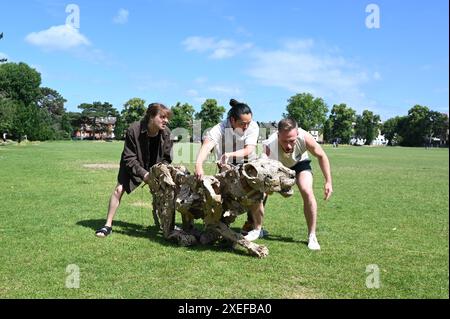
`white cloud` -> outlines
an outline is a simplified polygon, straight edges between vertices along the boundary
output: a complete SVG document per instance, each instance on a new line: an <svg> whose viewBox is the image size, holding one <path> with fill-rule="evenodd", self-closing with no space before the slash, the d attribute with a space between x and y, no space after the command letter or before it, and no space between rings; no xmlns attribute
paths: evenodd
<svg viewBox="0 0 450 319"><path fill-rule="evenodd" d="M186 94L189 96L194 97L199 95L197 90L193 89L188 89L190 90L187 90Z"/></svg>
<svg viewBox="0 0 450 319"><path fill-rule="evenodd" d="M39 47L45 50L67 50L79 47L87 46L91 45L90 44L89 40L74 27L66 24L66 25L53 26L46 30L41 31L37 32L33 32L29 34L25 37L25 41L31 44Z"/></svg>
<svg viewBox="0 0 450 319"><path fill-rule="evenodd" d="M216 59L221 59L230 58L244 51L249 49L253 46L252 43L247 43L239 44L231 40L217 40L212 37L207 37L193 36L185 39L182 43L187 51L195 51L201 53L209 52L209 58Z"/></svg>
<svg viewBox="0 0 450 319"><path fill-rule="evenodd" d="M182 43L187 51L191 51L204 52L209 50L213 50L215 45L215 42L214 38L209 38L203 37L193 36L185 39Z"/></svg>
<svg viewBox="0 0 450 319"><path fill-rule="evenodd" d="M100 49L94 48L81 48L73 52L73 55L78 58L89 62L95 64L100 65L113 66L113 65L117 67L119 64L112 55Z"/></svg>
<svg viewBox="0 0 450 319"><path fill-rule="evenodd" d="M368 82L370 78L365 70L349 60L337 55L334 50L323 50L322 46L319 53L314 52L315 43L312 39L296 40L285 40L281 49L272 51L257 50L253 54L254 64L247 70L248 74L264 85L283 88L293 93L309 92L316 96L331 100L336 103L345 102L350 105L367 106L374 103L368 100L361 88L364 83Z"/></svg>
<svg viewBox="0 0 450 319"><path fill-rule="evenodd" d="M204 103L208 98L207 97L199 96L194 98L194 102L200 105Z"/></svg>
<svg viewBox="0 0 450 319"><path fill-rule="evenodd" d="M186 92L186 94L189 98L190 99L196 104L203 104L206 100L207 98L201 95L198 91L199 90L193 89L188 89Z"/></svg>
<svg viewBox="0 0 450 319"><path fill-rule="evenodd" d="M224 16L225 19L231 22L234 22L236 20L235 16Z"/></svg>
<svg viewBox="0 0 450 319"><path fill-rule="evenodd" d="M293 51L298 50L309 50L313 48L315 44L314 40L312 39L292 39L288 40L285 40L282 42L284 47L289 50Z"/></svg>
<svg viewBox="0 0 450 319"><path fill-rule="evenodd" d="M373 73L373 78L376 80L381 80L382 78L380 73L376 71L376 72Z"/></svg>
<svg viewBox="0 0 450 319"><path fill-rule="evenodd" d="M232 95L234 96L239 95L241 94L241 90L239 88L226 86L221 85L218 85L214 86L208 87L209 91L220 94L228 95Z"/></svg>
<svg viewBox="0 0 450 319"><path fill-rule="evenodd" d="M237 26L235 30L236 34L241 35L247 37L251 37L253 34L244 27L240 26Z"/></svg>
<svg viewBox="0 0 450 319"><path fill-rule="evenodd" d="M193 81L198 84L203 84L207 82L208 80L208 78L207 77L201 76L202 77L198 77Z"/></svg>
<svg viewBox="0 0 450 319"><path fill-rule="evenodd" d="M155 91L153 90L163 91L174 88L178 85L176 83L170 80L160 78L158 79L152 76L148 75L133 75L131 79L132 79L132 81L136 83L136 89L140 91Z"/></svg>
<svg viewBox="0 0 450 319"><path fill-rule="evenodd" d="M117 14L113 19L113 22L117 24L125 24L128 22L129 12L128 10L124 9L120 9Z"/></svg>
<svg viewBox="0 0 450 319"><path fill-rule="evenodd" d="M46 51L67 51L75 57L89 62L95 64L100 64L109 66L118 65L112 55L105 52L100 49L93 47L89 40L84 35L80 33L78 29L70 25L66 24L67 25L53 26L46 30L37 32L32 32L26 36L25 41Z"/></svg>

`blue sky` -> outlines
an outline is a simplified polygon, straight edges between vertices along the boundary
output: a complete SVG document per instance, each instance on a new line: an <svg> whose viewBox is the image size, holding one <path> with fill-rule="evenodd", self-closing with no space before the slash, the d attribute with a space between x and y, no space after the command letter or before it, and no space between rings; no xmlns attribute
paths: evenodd
<svg viewBox="0 0 450 319"><path fill-rule="evenodd" d="M5 32L0 44L0 54L13 62L23 61L36 68L42 74L42 85L56 89L67 99L66 110L75 111L82 102L109 101L119 110L128 99L139 96L148 103L158 101L172 107L177 101L191 103L198 112L205 98L214 98L228 109L228 101L232 97L251 105L255 119L260 121L279 120L285 110L288 98L297 93L308 92L325 100L331 111L332 104L345 103L360 113L366 108L381 116L382 120L398 115L405 115L414 104L426 105L433 110L448 113L449 105L449 25L447 0L419 1L398 1L323 0L313 1L216 0L82 1L35 0L31 1L1 1L0 32ZM368 28L367 23L374 22L376 11L366 9L369 4L375 4L379 10L379 28ZM76 22L66 10L70 3L79 7L79 27Z"/></svg>

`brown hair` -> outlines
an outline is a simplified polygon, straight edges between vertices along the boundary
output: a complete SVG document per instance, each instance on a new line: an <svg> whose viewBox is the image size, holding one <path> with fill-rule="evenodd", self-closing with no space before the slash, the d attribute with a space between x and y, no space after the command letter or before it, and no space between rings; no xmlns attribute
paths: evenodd
<svg viewBox="0 0 450 319"><path fill-rule="evenodd" d="M170 119L172 115L172 111L164 105L160 103L152 103L148 105L148 108L145 115L144 120L148 124L149 120L153 118L159 114L165 115L168 119Z"/></svg>
<svg viewBox="0 0 450 319"><path fill-rule="evenodd" d="M286 118L279 121L278 126L278 131L286 131L284 132L291 131L292 129L296 129L298 127L297 123L294 119L290 118Z"/></svg>

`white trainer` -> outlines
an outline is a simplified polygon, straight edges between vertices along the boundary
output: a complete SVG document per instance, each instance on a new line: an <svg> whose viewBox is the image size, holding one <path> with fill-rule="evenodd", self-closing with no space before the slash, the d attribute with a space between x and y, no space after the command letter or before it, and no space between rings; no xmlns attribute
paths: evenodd
<svg viewBox="0 0 450 319"><path fill-rule="evenodd" d="M260 238L261 232L261 230L255 229L248 232L248 233L244 238L249 241L253 241L259 238Z"/></svg>
<svg viewBox="0 0 450 319"><path fill-rule="evenodd" d="M311 234L309 235L308 244L308 248L311 250L320 250L320 246L317 239L315 234Z"/></svg>

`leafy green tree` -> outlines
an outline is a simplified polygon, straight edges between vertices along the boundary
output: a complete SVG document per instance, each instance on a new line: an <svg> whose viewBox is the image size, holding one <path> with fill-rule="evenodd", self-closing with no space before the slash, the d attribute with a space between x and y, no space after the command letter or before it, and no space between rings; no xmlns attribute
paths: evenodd
<svg viewBox="0 0 450 319"><path fill-rule="evenodd" d="M78 108L82 110L81 115L85 117L116 117L120 114L119 113L113 106L113 105L107 102L95 102L91 103L83 103L78 106Z"/></svg>
<svg viewBox="0 0 450 319"><path fill-rule="evenodd" d="M67 101L62 95L55 90L47 87L40 88L41 94L37 101L37 105L41 108L47 110L52 117L56 118L63 115L65 111L64 105Z"/></svg>
<svg viewBox="0 0 450 319"><path fill-rule="evenodd" d="M72 126L71 125L71 120L70 116L66 113L65 113L61 116L60 123L60 134L61 134L60 138L62 138L67 139L71 137L73 130Z"/></svg>
<svg viewBox="0 0 450 319"><path fill-rule="evenodd" d="M7 58L0 58L0 63L2 63L7 62ZM0 41L3 37L3 32L1 32L0 35Z"/></svg>
<svg viewBox="0 0 450 319"><path fill-rule="evenodd" d="M432 136L439 138L443 143L447 144L448 142L449 119L447 114L434 111L431 111L429 115L430 115L431 127Z"/></svg>
<svg viewBox="0 0 450 319"><path fill-rule="evenodd" d="M323 131L324 142L331 143L334 137L333 134L332 119L329 117L325 122L322 129Z"/></svg>
<svg viewBox="0 0 450 319"><path fill-rule="evenodd" d="M194 107L189 104L185 103L186 104L182 104L178 101L176 105L171 107L172 113L172 118L169 124L170 129L183 128L190 130L192 129L192 125L193 117L195 112Z"/></svg>
<svg viewBox="0 0 450 319"><path fill-rule="evenodd" d="M67 101L60 93L53 89L46 87L42 87L44 88L40 88L41 92L41 96L38 98L37 103L38 107L49 114L51 118L52 122L52 127L55 132L55 139L66 139L70 137L72 130L70 123L69 117L65 113L66 111L64 107L65 102Z"/></svg>
<svg viewBox="0 0 450 319"><path fill-rule="evenodd" d="M447 114L429 110L428 107L416 105L410 109L407 116L393 118L386 121L383 125L381 133L389 140L388 145L392 145L392 140L395 139L398 144L404 146L421 146L430 141L431 138L436 137L440 139L444 144L448 144L448 131L449 123Z"/></svg>
<svg viewBox="0 0 450 319"><path fill-rule="evenodd" d="M432 132L432 125L430 119L430 111L428 107L419 105L416 105L408 111L408 115L405 122L399 127L399 133L402 137L401 146L422 146L425 142L430 136Z"/></svg>
<svg viewBox="0 0 450 319"><path fill-rule="evenodd" d="M343 103L338 105L334 104L332 109L327 123L326 122L327 140L329 141L335 138L340 138L342 143L348 144L352 135L353 127L353 123L356 119L356 112Z"/></svg>
<svg viewBox="0 0 450 319"><path fill-rule="evenodd" d="M128 127L128 126L123 119L123 116L120 116L116 118L116 122L115 124L114 131L115 139L120 140L126 139L125 138L126 130Z"/></svg>
<svg viewBox="0 0 450 319"><path fill-rule="evenodd" d="M381 129L381 134L385 136L385 137L388 141L388 145L391 146L396 142L396 136L398 136L399 132L399 124L401 120L401 117L397 116L398 117L391 118L385 121L382 126Z"/></svg>
<svg viewBox="0 0 450 319"><path fill-rule="evenodd" d="M145 100L138 98L132 98L125 103L124 106L123 110L121 112L121 120L125 124L126 128L134 122L141 120L144 116L146 112Z"/></svg>
<svg viewBox="0 0 450 319"><path fill-rule="evenodd" d="M10 63L0 64L0 96L23 102L26 105L37 101L37 100L41 94L40 86L41 82L41 78L40 73L30 67L26 64L21 62L20 64Z"/></svg>
<svg viewBox="0 0 450 319"><path fill-rule="evenodd" d="M362 115L356 115L354 130L354 135L356 138L363 139L365 134L365 128L363 124L363 120Z"/></svg>
<svg viewBox="0 0 450 319"><path fill-rule="evenodd" d="M202 104L200 112L196 113L195 118L201 120L202 132L207 129L219 123L222 119L223 115L225 112L225 108L218 105L216 99L208 99Z"/></svg>
<svg viewBox="0 0 450 319"><path fill-rule="evenodd" d="M380 126L380 119L379 115L374 115L370 110L364 110L362 115L358 115L356 118L356 124L354 129L355 131L355 136L366 140L365 143L366 145L370 145L373 140L377 137Z"/></svg>
<svg viewBox="0 0 450 319"><path fill-rule="evenodd" d="M10 99L2 98L0 96L0 135L4 132L12 132L14 119L17 107L17 102L14 101Z"/></svg>
<svg viewBox="0 0 450 319"><path fill-rule="evenodd" d="M169 127L172 131L172 135L177 136L178 141L186 142L190 141L193 133L193 119L195 110L192 106L186 103L182 104L178 101L176 105L171 107L172 117L169 123Z"/></svg>
<svg viewBox="0 0 450 319"><path fill-rule="evenodd" d="M314 128L322 128L326 120L326 115L328 111L328 107L327 106L322 98L314 98L312 94L308 93L295 94L296 95L289 98L287 107L286 108L287 113L282 114L284 118L289 117L297 121L298 125L305 130L308 131Z"/></svg>
<svg viewBox="0 0 450 319"><path fill-rule="evenodd" d="M83 117L80 112L67 112L66 114L70 123L72 130L73 131L81 126L84 122L82 118L84 118Z"/></svg>
<svg viewBox="0 0 450 319"><path fill-rule="evenodd" d="M39 108L34 104L25 105L23 102L18 102L13 122L12 134L18 139L19 143L26 136L28 140L34 141L37 140L44 140L55 139L55 131L52 127L52 121L48 112Z"/></svg>

